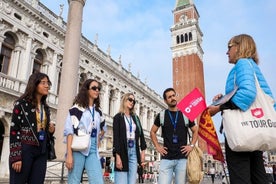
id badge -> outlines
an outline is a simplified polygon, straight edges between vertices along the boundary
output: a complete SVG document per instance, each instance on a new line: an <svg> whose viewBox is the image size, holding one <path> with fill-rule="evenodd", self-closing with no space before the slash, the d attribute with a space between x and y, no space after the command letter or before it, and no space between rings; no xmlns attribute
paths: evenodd
<svg viewBox="0 0 276 184"><path fill-rule="evenodd" d="M40 141L44 141L45 137L45 131L44 130L40 130L38 133L38 138Z"/></svg>
<svg viewBox="0 0 276 184"><path fill-rule="evenodd" d="M173 137L173 141L172 139L173 143L173 144L177 144L178 142L178 136L174 134Z"/></svg>
<svg viewBox="0 0 276 184"><path fill-rule="evenodd" d="M128 146L129 148L133 148L134 146L134 140L130 139L129 141L128 139Z"/></svg>
<svg viewBox="0 0 276 184"><path fill-rule="evenodd" d="M97 129L95 128L92 129L91 137L96 137L97 133Z"/></svg>

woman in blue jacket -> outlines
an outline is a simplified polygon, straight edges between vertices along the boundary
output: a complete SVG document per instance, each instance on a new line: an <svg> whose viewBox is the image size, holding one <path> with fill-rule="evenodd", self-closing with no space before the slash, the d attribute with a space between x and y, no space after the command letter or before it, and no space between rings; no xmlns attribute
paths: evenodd
<svg viewBox="0 0 276 184"><path fill-rule="evenodd" d="M208 106L211 115L214 115L218 112L227 109L238 109L245 111L250 108L256 97L257 90L256 89L254 73L255 73L259 82L260 86L265 93L273 98L272 93L266 81L257 64L259 60L257 53L256 45L252 37L246 34L243 34L232 37L228 43L228 49L227 53L230 64L234 64L234 66L230 72L226 81L225 94L227 94L233 90L236 84L238 89L231 99L224 104L216 106ZM268 182L266 177L263 158L263 151L243 152L238 152L232 151L227 142L227 137L225 143L226 157L230 178L230 184L267 184ZM213 100L219 99L222 95L218 93ZM276 104L273 105L276 111Z"/></svg>

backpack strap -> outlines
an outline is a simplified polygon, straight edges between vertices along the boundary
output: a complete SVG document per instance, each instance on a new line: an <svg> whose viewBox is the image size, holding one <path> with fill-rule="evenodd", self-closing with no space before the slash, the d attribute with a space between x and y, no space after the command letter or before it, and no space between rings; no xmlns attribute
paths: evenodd
<svg viewBox="0 0 276 184"><path fill-rule="evenodd" d="M189 119L181 112L182 115L185 123L186 128L187 127L189 127Z"/></svg>
<svg viewBox="0 0 276 184"><path fill-rule="evenodd" d="M161 111L160 114L160 126L164 126L165 112L166 110L165 109Z"/></svg>
<svg viewBox="0 0 276 184"><path fill-rule="evenodd" d="M161 111L160 110L159 116L160 114L160 126L162 127L164 126L164 122L166 109L165 109ZM180 111L181 113L179 114L182 114L184 120L185 126L186 127L188 128L189 126L189 119ZM187 133L188 131L188 136L189 138L188 137L189 141L191 139L191 135L190 134L189 129L188 129ZM161 132L161 137L163 137L162 133ZM160 131L163 132L163 130Z"/></svg>
<svg viewBox="0 0 276 184"><path fill-rule="evenodd" d="M165 113L166 109L164 111L163 109L160 113L160 126L164 126ZM183 117L185 124L186 128L187 127L189 126L189 119L180 111L182 113L180 113Z"/></svg>

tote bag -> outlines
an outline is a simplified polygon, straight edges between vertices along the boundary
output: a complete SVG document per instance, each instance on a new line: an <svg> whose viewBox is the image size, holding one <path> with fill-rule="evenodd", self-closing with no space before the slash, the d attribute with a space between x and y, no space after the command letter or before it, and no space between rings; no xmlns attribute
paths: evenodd
<svg viewBox="0 0 276 184"><path fill-rule="evenodd" d="M187 169L187 175L189 183L190 184L198 184L202 181L204 173L203 170L203 153L199 147L195 146L191 152L189 154L187 160L187 166L186 171Z"/></svg>
<svg viewBox="0 0 276 184"><path fill-rule="evenodd" d="M223 125L225 133L226 138L230 148L234 151L252 151L259 150L261 151L276 150L276 112L273 107L274 101L270 96L264 93L260 86L257 78L254 73L257 92L255 101L248 110L244 112L238 109L232 110L223 110L223 116L222 114L223 121Z"/></svg>

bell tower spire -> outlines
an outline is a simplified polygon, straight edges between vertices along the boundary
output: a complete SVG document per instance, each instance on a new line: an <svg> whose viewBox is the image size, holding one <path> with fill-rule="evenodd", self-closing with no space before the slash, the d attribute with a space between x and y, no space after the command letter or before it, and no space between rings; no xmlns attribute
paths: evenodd
<svg viewBox="0 0 276 184"><path fill-rule="evenodd" d="M203 34L200 29L199 24L199 15L197 10L192 0L177 0L173 13L174 19L174 23L171 28L172 45L171 48L172 52L173 72L173 86L177 93L178 102L180 100L192 90L197 87L205 97L204 81L203 60L202 40Z"/></svg>

